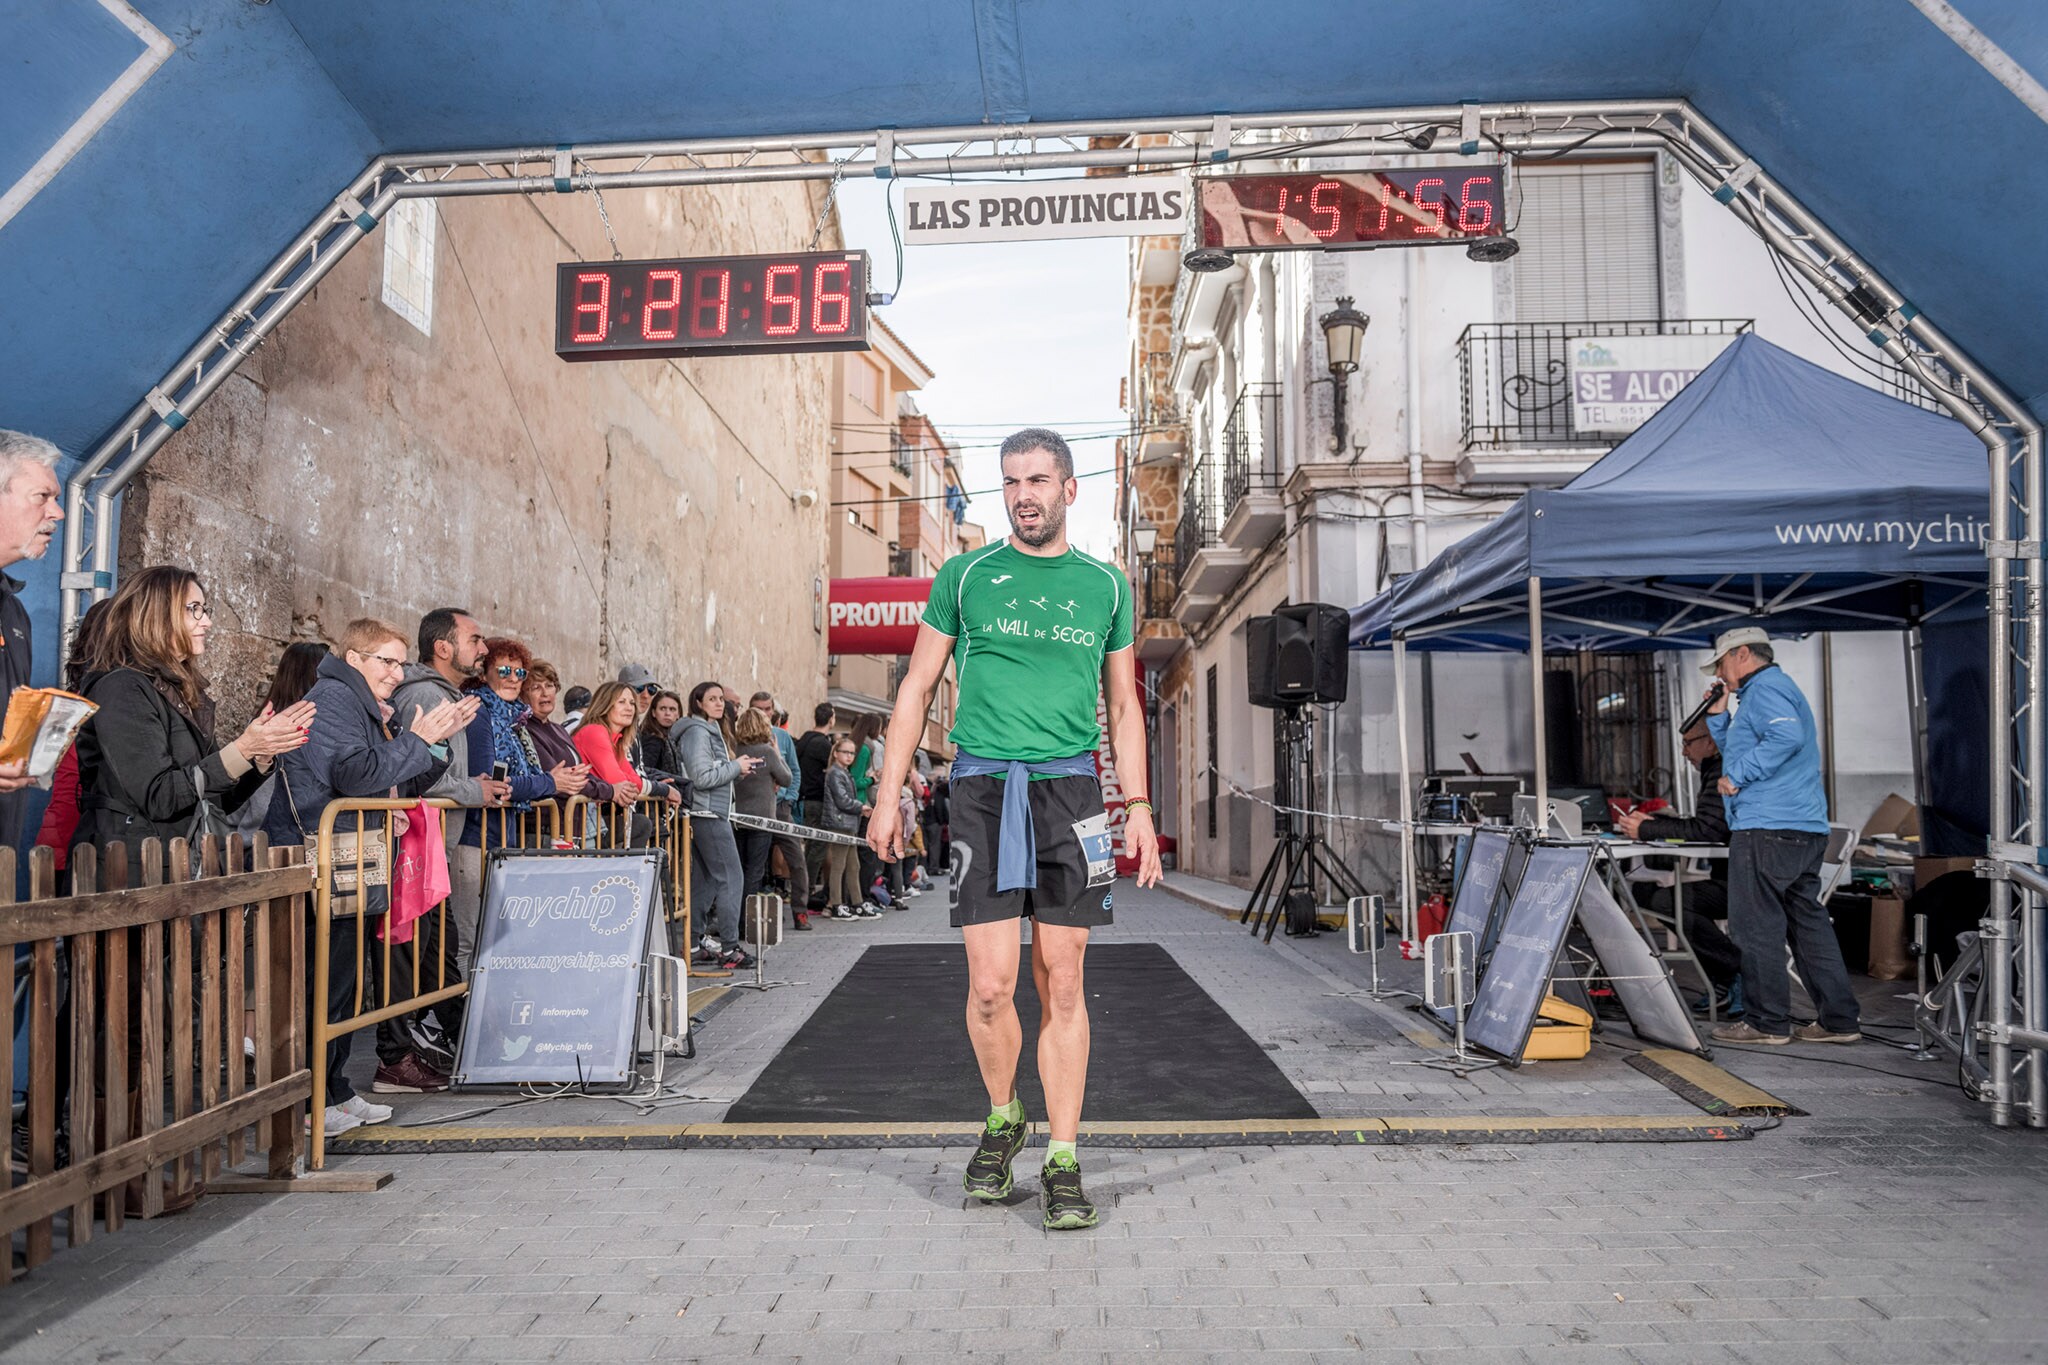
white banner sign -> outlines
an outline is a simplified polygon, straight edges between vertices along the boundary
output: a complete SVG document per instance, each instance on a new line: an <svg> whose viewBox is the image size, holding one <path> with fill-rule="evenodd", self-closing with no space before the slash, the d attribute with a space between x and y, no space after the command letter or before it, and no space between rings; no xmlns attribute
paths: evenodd
<svg viewBox="0 0 2048 1365"><path fill-rule="evenodd" d="M1186 226L1191 190L1187 176L1144 176L1069 180L1032 180L995 184L905 183L907 222L904 239L909 245L1034 240L1107 236L1180 235Z"/></svg>
<svg viewBox="0 0 2048 1365"><path fill-rule="evenodd" d="M1631 432L1643 424L1737 338L1726 334L1675 336L1583 336L1570 339L1570 372L1573 423L1580 432Z"/></svg>

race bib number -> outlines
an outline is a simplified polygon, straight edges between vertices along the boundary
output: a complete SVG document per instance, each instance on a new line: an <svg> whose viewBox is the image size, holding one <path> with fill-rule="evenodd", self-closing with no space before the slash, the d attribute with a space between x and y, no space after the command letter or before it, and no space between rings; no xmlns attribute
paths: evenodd
<svg viewBox="0 0 2048 1365"><path fill-rule="evenodd" d="M1105 811L1072 824L1078 838L1086 861L1089 887L1103 886L1115 881L1116 869L1111 836L1108 826L1108 813Z"/></svg>

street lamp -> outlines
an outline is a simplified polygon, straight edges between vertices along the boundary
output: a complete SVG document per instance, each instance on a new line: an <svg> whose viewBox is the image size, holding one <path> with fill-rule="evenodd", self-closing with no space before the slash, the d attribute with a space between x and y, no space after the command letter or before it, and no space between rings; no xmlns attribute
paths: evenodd
<svg viewBox="0 0 2048 1365"><path fill-rule="evenodd" d="M1321 317L1318 322L1325 336L1328 366L1333 382L1336 449L1341 454L1346 448L1345 402L1347 389L1346 377L1358 370L1364 335L1369 325L1369 317L1355 309L1352 296L1339 296L1336 308Z"/></svg>
<svg viewBox="0 0 2048 1365"><path fill-rule="evenodd" d="M1134 527L1132 534L1133 549L1140 558L1151 556L1155 551L1158 534L1156 526L1145 524Z"/></svg>

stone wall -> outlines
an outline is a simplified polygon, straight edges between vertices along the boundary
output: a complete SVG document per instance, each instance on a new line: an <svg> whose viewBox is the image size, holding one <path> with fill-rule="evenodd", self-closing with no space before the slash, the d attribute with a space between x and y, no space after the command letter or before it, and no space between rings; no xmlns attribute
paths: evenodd
<svg viewBox="0 0 2048 1365"><path fill-rule="evenodd" d="M766 686L801 716L824 693L825 645L812 585L825 571L830 357L815 355L566 364L552 353L555 263L610 255L594 203L584 196L441 201L430 336L382 303L383 232L360 245L157 457L126 498L119 554L122 572L165 561L194 566L207 582L217 614L207 666L227 727L248 717L286 641L335 637L352 617L380 615L411 635L421 614L439 605L466 605L490 633L513 634L559 667L566 683L595 683L628 662L646 663L678 690L712 676L745 693ZM614 193L606 202L624 254L636 258L783 250L809 241L821 190L779 185ZM820 491L812 508L797 511L789 495L801 487Z"/></svg>

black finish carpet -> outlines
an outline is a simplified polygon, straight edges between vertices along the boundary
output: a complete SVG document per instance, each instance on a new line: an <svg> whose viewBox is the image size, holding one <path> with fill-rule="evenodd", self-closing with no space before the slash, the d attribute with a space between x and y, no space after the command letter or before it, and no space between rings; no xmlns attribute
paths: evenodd
<svg viewBox="0 0 2048 1365"><path fill-rule="evenodd" d="M964 946L935 943L872 945L725 1117L727 1122L975 1122L986 1113L986 1095L964 1025L967 982ZM1091 1051L1084 1122L1314 1118L1317 1113L1251 1037L1156 944L1091 945L1086 954L1085 985L1091 1029ZM1028 1114L1041 1123L1047 1115L1035 1065L1039 1008L1026 944L1015 997L1024 1032L1017 1084Z"/></svg>

